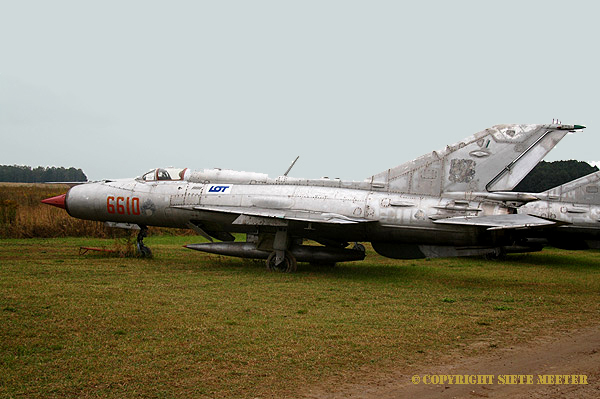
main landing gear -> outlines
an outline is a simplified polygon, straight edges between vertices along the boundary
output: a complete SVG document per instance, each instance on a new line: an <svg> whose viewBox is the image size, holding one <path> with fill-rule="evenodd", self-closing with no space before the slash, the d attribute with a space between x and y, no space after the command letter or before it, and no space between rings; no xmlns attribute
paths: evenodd
<svg viewBox="0 0 600 399"><path fill-rule="evenodd" d="M286 228L279 228L275 234L273 245L273 252L268 257L266 261L266 266L269 271L284 272L290 273L296 271L297 267L297 261L293 254L288 250L289 246L289 240Z"/></svg>
<svg viewBox="0 0 600 399"><path fill-rule="evenodd" d="M152 252L149 247L148 247L143 243L143 239L148 236L148 230L147 226L143 225L140 225L140 230L137 236L136 248L137 248L138 253L141 257L150 258L152 257Z"/></svg>
<svg viewBox="0 0 600 399"><path fill-rule="evenodd" d="M348 243L339 247L304 246L301 239L294 240L289 237L286 228L279 228L272 239L272 244L270 241L264 247L260 248L260 244L256 244L258 249L262 251L266 250L271 251L266 260L266 266L268 271L289 273L297 271L297 259L316 265L323 266L334 266L336 262L360 260L364 259L365 255L365 246L359 243L354 243L353 249L343 249Z"/></svg>
<svg viewBox="0 0 600 399"><path fill-rule="evenodd" d="M283 255L280 261L277 262L277 251L272 252L269 256L266 261L267 269L270 271L291 273L296 271L297 267L297 263L296 258L292 255L290 251L286 250Z"/></svg>

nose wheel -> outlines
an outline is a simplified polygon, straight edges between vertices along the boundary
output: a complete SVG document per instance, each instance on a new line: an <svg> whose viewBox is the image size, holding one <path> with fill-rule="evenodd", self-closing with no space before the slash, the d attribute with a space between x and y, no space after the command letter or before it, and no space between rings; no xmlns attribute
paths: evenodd
<svg viewBox="0 0 600 399"><path fill-rule="evenodd" d="M148 230L147 226L140 226L140 230L138 234L137 239L136 245L138 253L141 257L149 258L152 257L152 252L149 247L148 247L144 244L143 240L148 234Z"/></svg>

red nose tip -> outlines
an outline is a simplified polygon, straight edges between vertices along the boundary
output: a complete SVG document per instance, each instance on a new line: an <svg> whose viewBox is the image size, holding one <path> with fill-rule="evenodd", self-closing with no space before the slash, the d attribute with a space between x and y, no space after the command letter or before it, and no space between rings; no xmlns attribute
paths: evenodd
<svg viewBox="0 0 600 399"><path fill-rule="evenodd" d="M65 201L66 194L61 195L45 199L41 201L42 203L65 209Z"/></svg>

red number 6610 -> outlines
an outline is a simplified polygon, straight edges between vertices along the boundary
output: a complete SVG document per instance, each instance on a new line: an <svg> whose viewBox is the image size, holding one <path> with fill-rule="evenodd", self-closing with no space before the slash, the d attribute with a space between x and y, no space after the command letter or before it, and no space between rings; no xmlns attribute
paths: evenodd
<svg viewBox="0 0 600 399"><path fill-rule="evenodd" d="M107 212L111 214L115 214L116 213L121 214L136 215L140 215L140 199L137 197L120 197L108 196L106 204Z"/></svg>

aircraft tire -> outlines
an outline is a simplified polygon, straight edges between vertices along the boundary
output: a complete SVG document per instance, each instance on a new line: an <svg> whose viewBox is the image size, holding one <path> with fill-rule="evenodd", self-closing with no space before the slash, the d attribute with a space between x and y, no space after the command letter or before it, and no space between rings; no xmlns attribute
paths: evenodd
<svg viewBox="0 0 600 399"><path fill-rule="evenodd" d="M352 248L354 250L360 251L364 253L366 252L366 247L362 244L357 242L357 243L354 244Z"/></svg>
<svg viewBox="0 0 600 399"><path fill-rule="evenodd" d="M142 243L138 243L137 248L139 256L143 258L151 258L152 256L152 252L150 248L146 246Z"/></svg>
<svg viewBox="0 0 600 399"><path fill-rule="evenodd" d="M275 250L270 254L266 261L267 270L275 272L280 272L291 273L297 271L297 262L295 257L291 253L291 252L286 250L284 260L278 265L275 264L276 255Z"/></svg>
<svg viewBox="0 0 600 399"><path fill-rule="evenodd" d="M501 261L506 259L507 255L507 251L503 248L499 248L494 252L488 254L484 256L486 260L497 261Z"/></svg>

